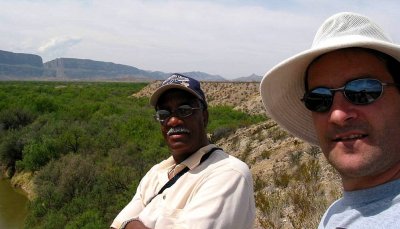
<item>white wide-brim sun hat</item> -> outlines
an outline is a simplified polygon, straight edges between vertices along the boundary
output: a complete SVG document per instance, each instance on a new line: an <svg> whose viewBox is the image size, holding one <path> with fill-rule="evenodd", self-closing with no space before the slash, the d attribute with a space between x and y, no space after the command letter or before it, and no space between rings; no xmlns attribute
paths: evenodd
<svg viewBox="0 0 400 229"><path fill-rule="evenodd" d="M328 52L339 49L353 47L357 47L373 49L387 54L400 61L400 45L394 44L389 36L376 24L366 17L355 13L344 12L332 16L326 20L318 30L316 34L311 48L292 57L281 62L265 74L260 85L260 91L263 103L270 117L276 121L280 126L295 136L300 138L312 144L318 145L318 138L316 134L311 116L311 111L308 111L301 100L305 92L304 85L305 72L310 63L317 57Z"/></svg>

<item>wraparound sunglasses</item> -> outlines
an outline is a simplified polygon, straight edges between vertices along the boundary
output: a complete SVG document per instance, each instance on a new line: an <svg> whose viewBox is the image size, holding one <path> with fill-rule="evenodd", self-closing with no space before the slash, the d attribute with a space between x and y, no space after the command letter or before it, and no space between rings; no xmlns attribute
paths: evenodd
<svg viewBox="0 0 400 229"><path fill-rule="evenodd" d="M314 112L325 112L329 111L332 105L335 92L341 91L346 99L353 104L358 105L366 105L372 103L378 99L383 93L383 86L399 86L398 84L392 83L384 83L376 79L370 78L363 78L349 81L342 87L336 88L318 87L314 88L309 91L305 93L301 101L305 104L306 108Z"/></svg>

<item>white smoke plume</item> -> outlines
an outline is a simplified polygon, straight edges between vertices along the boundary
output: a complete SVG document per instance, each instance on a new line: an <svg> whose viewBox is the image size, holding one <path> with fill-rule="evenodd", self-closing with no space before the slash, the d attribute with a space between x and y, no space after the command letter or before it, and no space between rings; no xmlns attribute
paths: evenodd
<svg viewBox="0 0 400 229"><path fill-rule="evenodd" d="M49 60L57 58L62 57L66 54L70 48L80 43L82 39L81 38L65 36L61 36L63 37L56 37L52 38L43 45L42 46L38 48L38 52L44 57L42 58Z"/></svg>

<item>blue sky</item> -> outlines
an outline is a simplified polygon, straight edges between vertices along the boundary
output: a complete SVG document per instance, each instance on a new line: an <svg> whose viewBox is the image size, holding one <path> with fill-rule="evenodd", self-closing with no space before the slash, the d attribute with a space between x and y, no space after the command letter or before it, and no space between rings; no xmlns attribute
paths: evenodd
<svg viewBox="0 0 400 229"><path fill-rule="evenodd" d="M0 0L0 50L38 54L46 61L61 57L82 58L125 64L152 71L176 72L199 71L220 75L229 79L255 74L262 75L279 62L302 50L309 48L316 31L323 21L333 14L344 11L356 12L368 16L381 26L395 42L400 43L400 31L397 26L400 16L400 2L396 0L340 0L334 1L318 0L216 0L212 1L154 0L121 0L117 1L105 0Z"/></svg>

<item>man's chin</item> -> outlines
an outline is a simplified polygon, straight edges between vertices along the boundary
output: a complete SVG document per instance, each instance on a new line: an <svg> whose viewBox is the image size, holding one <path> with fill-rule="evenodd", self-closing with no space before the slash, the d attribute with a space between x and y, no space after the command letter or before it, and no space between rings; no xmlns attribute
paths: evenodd
<svg viewBox="0 0 400 229"><path fill-rule="evenodd" d="M175 153L180 153L187 152L189 148L188 144L185 143L180 141L169 141L169 144L168 145L171 151Z"/></svg>

